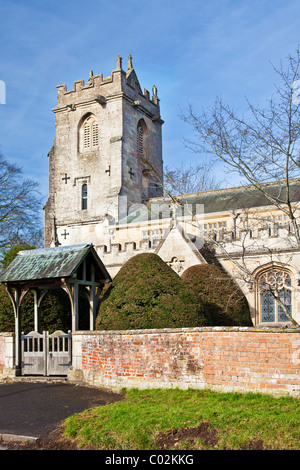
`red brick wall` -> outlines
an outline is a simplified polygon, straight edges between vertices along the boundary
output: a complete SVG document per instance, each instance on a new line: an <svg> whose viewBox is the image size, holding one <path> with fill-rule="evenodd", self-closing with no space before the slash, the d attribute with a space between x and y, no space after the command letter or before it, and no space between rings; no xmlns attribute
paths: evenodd
<svg viewBox="0 0 300 470"><path fill-rule="evenodd" d="M195 328L193 329L163 330L147 330L131 332L81 332L82 362L83 374L87 381L99 384L118 387L168 387L172 386L213 389L286 393L296 395L300 395L300 330L279 330L275 328L267 330L251 328Z"/></svg>

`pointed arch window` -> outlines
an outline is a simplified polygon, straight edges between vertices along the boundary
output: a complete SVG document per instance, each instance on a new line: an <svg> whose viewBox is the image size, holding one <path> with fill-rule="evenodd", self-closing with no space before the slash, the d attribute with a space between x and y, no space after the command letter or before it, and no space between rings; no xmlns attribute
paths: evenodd
<svg viewBox="0 0 300 470"><path fill-rule="evenodd" d="M81 128L81 136L82 140L81 145L81 151L89 151L98 149L99 139L99 132L97 119L94 115L90 114L83 120Z"/></svg>
<svg viewBox="0 0 300 470"><path fill-rule="evenodd" d="M142 119L138 122L137 129L137 152L139 157L143 157L143 158L147 157L148 149L148 143L149 135L147 127L143 119Z"/></svg>
<svg viewBox="0 0 300 470"><path fill-rule="evenodd" d="M137 134L137 140L138 154L139 156L143 156L144 154L144 135L143 128L141 124L138 125Z"/></svg>

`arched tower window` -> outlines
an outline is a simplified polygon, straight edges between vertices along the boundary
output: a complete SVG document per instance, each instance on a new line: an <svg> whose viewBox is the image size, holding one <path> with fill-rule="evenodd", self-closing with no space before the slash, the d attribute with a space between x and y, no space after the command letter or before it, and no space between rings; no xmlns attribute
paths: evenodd
<svg viewBox="0 0 300 470"><path fill-rule="evenodd" d="M150 175L150 167L149 163L150 159L149 152L149 132L146 125L145 121L142 119L140 119L137 126L137 147L138 165L140 174L141 182L141 195L143 201L149 199Z"/></svg>
<svg viewBox="0 0 300 470"><path fill-rule="evenodd" d="M98 149L99 139L99 135L98 122L95 116L90 114L84 118L80 127L80 151L82 152L94 150Z"/></svg>
<svg viewBox="0 0 300 470"><path fill-rule="evenodd" d="M142 119L138 122L137 131L137 149L138 157L147 158L148 158L148 136L149 136L147 127L143 119Z"/></svg>
<svg viewBox="0 0 300 470"><path fill-rule="evenodd" d="M82 191L81 206L82 210L86 210L87 208L87 185L86 183L82 185Z"/></svg>
<svg viewBox="0 0 300 470"><path fill-rule="evenodd" d="M143 128L140 123L138 126L137 139L138 154L139 156L143 156L144 152L144 135Z"/></svg>
<svg viewBox="0 0 300 470"><path fill-rule="evenodd" d="M285 322L290 321L284 310L280 304L281 301L291 317L293 314L293 310L292 279L290 273L285 270L283 270L279 269L271 269L261 274L258 278L259 291L260 319L261 322ZM277 297L280 301L276 300Z"/></svg>

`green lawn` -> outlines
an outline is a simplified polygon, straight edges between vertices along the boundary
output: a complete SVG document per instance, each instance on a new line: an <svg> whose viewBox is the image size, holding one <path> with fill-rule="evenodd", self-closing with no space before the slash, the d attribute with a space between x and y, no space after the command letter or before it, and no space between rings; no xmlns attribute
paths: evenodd
<svg viewBox="0 0 300 470"><path fill-rule="evenodd" d="M187 450L198 449L234 450L243 449L263 449L300 450L300 399L290 397L276 397L252 393L221 393L204 390L143 390L124 390L124 400L111 404L87 410L79 414L74 415L66 420L63 426L65 436L75 441L79 447L120 450L175 449Z"/></svg>

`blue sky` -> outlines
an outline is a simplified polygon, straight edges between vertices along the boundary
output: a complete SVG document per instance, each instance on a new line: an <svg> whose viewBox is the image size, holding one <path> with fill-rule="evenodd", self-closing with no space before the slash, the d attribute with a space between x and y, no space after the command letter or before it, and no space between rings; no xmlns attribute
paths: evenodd
<svg viewBox="0 0 300 470"><path fill-rule="evenodd" d="M199 0L151 0L143 2L139 0L90 0L86 2L75 0L0 0L0 41L1 45L0 78L6 84L6 104L0 104L0 150L8 160L21 166L25 175L39 182L43 194L47 197L48 183L48 164L47 153L51 149L54 137L54 113L50 110L56 106L56 86L64 82L70 90L75 80L88 79L90 69L107 77L115 67L118 53L123 57L123 68L127 68L127 56L132 53L134 67L142 87L151 91L153 84L157 85L163 121L163 154L165 164L169 167L196 162L199 157L184 146L183 137L189 137L191 131L179 116L180 110L185 111L190 102L196 110L211 105L218 95L227 103L243 111L246 95L253 104L263 105L272 92L275 78L271 63L277 66L281 60L294 53L300 41L299 1L290 0L285 2L275 0L258 1L218 0L211 2ZM226 176L228 186L240 183Z"/></svg>

